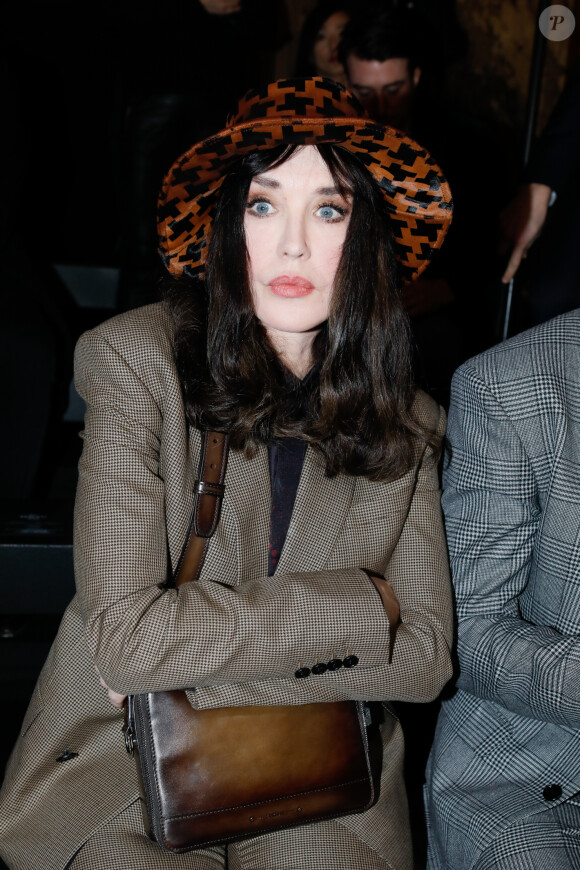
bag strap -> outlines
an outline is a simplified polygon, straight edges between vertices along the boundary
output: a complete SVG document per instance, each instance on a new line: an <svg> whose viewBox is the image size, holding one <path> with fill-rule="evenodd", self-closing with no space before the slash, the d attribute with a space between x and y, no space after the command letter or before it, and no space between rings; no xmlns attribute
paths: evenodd
<svg viewBox="0 0 580 870"><path fill-rule="evenodd" d="M210 538L214 533L218 524L225 487L224 483L229 449L229 433L204 430L202 434L202 445L197 478L194 484L194 503L185 545L174 576L174 585L177 587L186 582L198 579L204 561Z"/></svg>

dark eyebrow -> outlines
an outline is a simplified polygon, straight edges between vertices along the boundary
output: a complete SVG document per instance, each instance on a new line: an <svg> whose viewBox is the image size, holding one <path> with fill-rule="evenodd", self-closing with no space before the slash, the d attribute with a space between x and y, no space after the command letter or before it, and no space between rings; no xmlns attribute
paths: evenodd
<svg viewBox="0 0 580 870"><path fill-rule="evenodd" d="M251 181L271 189L280 187L279 182L265 177L260 175L256 175Z"/></svg>
<svg viewBox="0 0 580 870"><path fill-rule="evenodd" d="M251 181L270 189L280 188L280 183L277 181L257 174ZM325 196L331 196L341 193L336 187L322 187L315 191L316 195Z"/></svg>

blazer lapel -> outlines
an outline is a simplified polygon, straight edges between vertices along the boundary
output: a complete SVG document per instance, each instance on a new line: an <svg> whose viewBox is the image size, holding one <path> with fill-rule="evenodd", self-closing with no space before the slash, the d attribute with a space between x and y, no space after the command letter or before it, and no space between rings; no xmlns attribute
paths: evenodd
<svg viewBox="0 0 580 870"><path fill-rule="evenodd" d="M209 545L201 577L236 587L241 581L267 575L271 491L267 447L261 446L253 459L247 460L237 451L230 451L225 482L225 493L219 525ZM341 474L331 479L326 476L323 459L309 446L306 453L290 524L276 573L322 569L326 564L342 528L350 508L355 486L355 478Z"/></svg>
<svg viewBox="0 0 580 870"><path fill-rule="evenodd" d="M214 580L233 586L239 585L241 581L267 575L270 507L270 483L267 448L260 447L255 457L248 461L237 451L230 450L225 481L225 492L219 525L209 545L201 577Z"/></svg>
<svg viewBox="0 0 580 870"><path fill-rule="evenodd" d="M326 476L323 458L309 446L306 451L304 463L288 532L275 573L314 570L320 570L324 568L342 528L351 504L355 485L355 478L344 475L339 475L331 479Z"/></svg>

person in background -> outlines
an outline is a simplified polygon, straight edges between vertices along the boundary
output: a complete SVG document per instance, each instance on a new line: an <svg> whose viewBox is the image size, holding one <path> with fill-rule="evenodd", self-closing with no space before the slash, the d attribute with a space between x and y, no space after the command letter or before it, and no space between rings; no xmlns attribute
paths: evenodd
<svg viewBox="0 0 580 870"><path fill-rule="evenodd" d="M421 39L417 32L418 22L409 12L377 11L372 7L352 17L340 44L340 58L345 67L348 86L357 97L373 119L410 135L416 121L414 110L422 71L420 63Z"/></svg>
<svg viewBox="0 0 580 870"><path fill-rule="evenodd" d="M564 88L541 134L532 149L529 165L525 168L520 186L502 211L500 219L501 249L509 258L501 281L508 283L518 272L523 260L530 255L529 269L520 271L524 293L518 296L515 320L518 325L531 326L578 306L580 302L580 259L575 250L580 231L580 221L577 204L580 193L580 61L576 60Z"/></svg>
<svg viewBox="0 0 580 870"><path fill-rule="evenodd" d="M424 145L444 169L453 191L455 217L446 245L419 279L405 286L405 305L411 317L417 349L417 364L422 386L447 407L451 379L456 367L469 356L491 343L492 319L488 304L490 288L499 278L499 259L488 240L496 237L504 175L501 150L483 123L448 103L443 86L442 57L435 63L427 32L427 19L415 10L372 6L352 16L343 36L339 52L347 73L348 85L361 101L371 117L382 123L395 127ZM486 167L486 174L495 179L498 196L480 196L474 209L473 184L475 165Z"/></svg>
<svg viewBox="0 0 580 870"><path fill-rule="evenodd" d="M343 32L350 18L351 12L351 0L321 0L305 19L300 35L294 72L298 76L323 76L344 85L346 84L346 76L344 67L339 57L339 47Z"/></svg>
<svg viewBox="0 0 580 870"><path fill-rule="evenodd" d="M443 504L458 617L458 677L442 704L428 766L425 797L429 828L429 870L577 870L580 866L580 428L580 310L574 310L528 330L464 363L453 378L443 478Z"/></svg>

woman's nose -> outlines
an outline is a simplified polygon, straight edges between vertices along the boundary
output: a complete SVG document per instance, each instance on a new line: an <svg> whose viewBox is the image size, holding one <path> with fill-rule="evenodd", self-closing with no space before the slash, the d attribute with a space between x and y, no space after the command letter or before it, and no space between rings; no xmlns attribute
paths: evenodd
<svg viewBox="0 0 580 870"><path fill-rule="evenodd" d="M308 257L309 253L309 246L306 231L302 220L289 218L286 222L280 240L278 253L282 256L291 259L299 259Z"/></svg>

